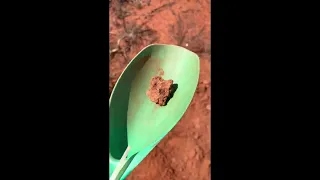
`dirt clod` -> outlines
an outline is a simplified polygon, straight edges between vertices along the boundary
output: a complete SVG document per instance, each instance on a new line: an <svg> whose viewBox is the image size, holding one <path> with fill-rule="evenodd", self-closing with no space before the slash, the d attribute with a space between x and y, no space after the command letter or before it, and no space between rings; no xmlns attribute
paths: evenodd
<svg viewBox="0 0 320 180"><path fill-rule="evenodd" d="M173 82L173 80L165 80L161 77L160 76L156 76L152 78L150 82L150 87L147 91L147 93L146 93L150 100L161 106L165 106L167 103L167 101L171 94L173 90L172 88Z"/></svg>

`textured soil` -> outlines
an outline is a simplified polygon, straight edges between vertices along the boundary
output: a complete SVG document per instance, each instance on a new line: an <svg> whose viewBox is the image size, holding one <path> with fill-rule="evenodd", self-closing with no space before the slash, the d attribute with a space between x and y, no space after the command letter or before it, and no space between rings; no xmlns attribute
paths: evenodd
<svg viewBox="0 0 320 180"><path fill-rule="evenodd" d="M150 82L150 86L146 93L146 94L152 102L153 102L161 106L165 106L167 103L167 101L172 93L173 87L172 89L173 81L174 80L165 80L160 76L156 76L152 78Z"/></svg>
<svg viewBox="0 0 320 180"><path fill-rule="evenodd" d="M211 86L210 77L210 60L211 56L210 45L210 0L181 0L177 1L153 0L141 1L109 0L110 17L110 60L109 91L111 92L115 83L125 67L138 52L147 45L153 43L173 44L182 46L198 54L200 58L200 77L198 86L193 99L188 109L182 118L174 128L154 149L127 178L127 180L180 180L184 179L193 180L210 180L210 174L210 111L211 107L210 100L210 90Z"/></svg>

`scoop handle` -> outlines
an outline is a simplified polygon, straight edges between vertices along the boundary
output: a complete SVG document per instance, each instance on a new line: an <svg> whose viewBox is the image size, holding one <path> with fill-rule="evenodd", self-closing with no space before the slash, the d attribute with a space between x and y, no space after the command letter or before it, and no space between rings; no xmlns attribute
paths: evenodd
<svg viewBox="0 0 320 180"><path fill-rule="evenodd" d="M124 166L127 162L128 161L127 158L130 148L130 146L128 146L120 160L117 166L114 171L109 180L119 180L121 176L124 171L123 170Z"/></svg>

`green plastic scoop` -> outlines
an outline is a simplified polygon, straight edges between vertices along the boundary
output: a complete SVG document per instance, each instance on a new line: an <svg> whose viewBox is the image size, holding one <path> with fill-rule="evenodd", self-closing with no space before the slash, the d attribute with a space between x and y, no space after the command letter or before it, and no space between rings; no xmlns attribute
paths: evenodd
<svg viewBox="0 0 320 180"><path fill-rule="evenodd" d="M147 155L175 125L181 118L187 109L191 101L197 86L200 68L199 61L199 57L194 53L182 47L171 45L154 44L146 47L130 62L119 78L114 88L109 101L110 118L109 155L109 179L124 179ZM154 76L161 75L164 80L172 79L177 87L172 98L168 102L166 106L161 106L157 105L149 99L146 93L150 85L150 81Z"/></svg>

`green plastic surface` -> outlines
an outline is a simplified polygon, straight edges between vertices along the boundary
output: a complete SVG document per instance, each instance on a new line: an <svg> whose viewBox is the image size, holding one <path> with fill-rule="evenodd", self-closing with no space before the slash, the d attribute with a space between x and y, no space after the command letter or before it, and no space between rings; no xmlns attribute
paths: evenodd
<svg viewBox="0 0 320 180"><path fill-rule="evenodd" d="M109 155L109 178L111 175L128 145L131 147L128 157L129 160L125 166L125 171L120 179L124 179L147 155L161 140L176 124L181 118L185 112L191 101L197 86L200 71L199 58L196 54L182 47L172 45L154 44L146 47L130 62L118 80L114 88L109 101L110 118ZM146 92L149 87L151 78L159 74L162 70L164 73L162 77L166 80L172 79L177 86L174 96L169 100L166 106L159 106L149 100L146 94Z"/></svg>

